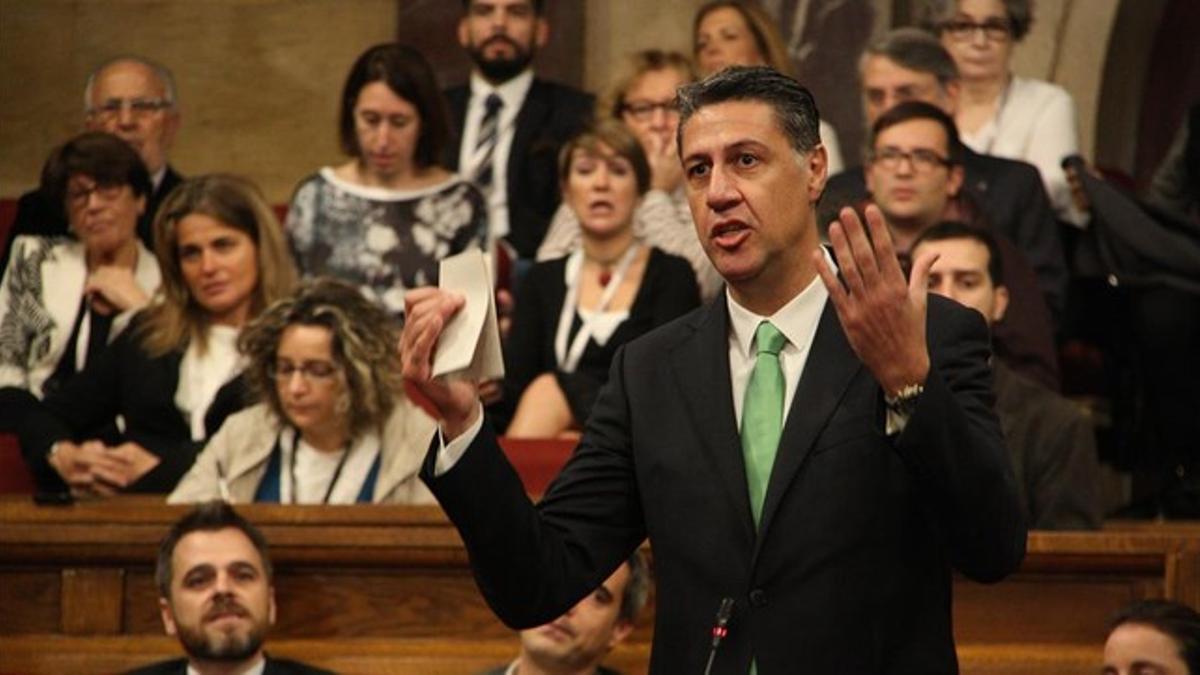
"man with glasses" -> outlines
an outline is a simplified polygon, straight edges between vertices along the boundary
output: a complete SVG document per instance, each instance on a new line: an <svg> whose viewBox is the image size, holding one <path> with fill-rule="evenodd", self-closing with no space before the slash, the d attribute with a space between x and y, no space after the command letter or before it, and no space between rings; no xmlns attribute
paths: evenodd
<svg viewBox="0 0 1200 675"><path fill-rule="evenodd" d="M463 0L465 12L458 26L458 39L474 63L469 83L446 91L446 98L451 115L452 141L444 159L446 166L474 180L489 199L489 241L507 240L520 259L533 260L560 200L556 167L559 147L581 130L591 116L593 97L574 88L536 78L531 64L535 55L548 42L550 27L544 12L544 0Z"/></svg>
<svg viewBox="0 0 1200 675"><path fill-rule="evenodd" d="M925 231L941 221L954 220L970 223L980 229L992 229L973 198L962 190L965 173L962 164L963 152L953 120L938 107L921 101L907 101L890 108L875 121L872 131L865 174L872 201L881 209L888 221L897 252L903 263L909 259L913 243ZM998 320L993 327L995 351L1016 370L1054 389L1055 348L1050 315L1038 288L1035 275L1019 249L1001 235L996 235L1001 253L999 257L1013 303L1004 320Z"/></svg>
<svg viewBox="0 0 1200 675"><path fill-rule="evenodd" d="M977 153L957 142L963 174L963 192L970 195L992 228L1019 248L1036 272L1039 285L1054 316L1059 316L1064 308L1068 275L1053 209L1036 168L1027 163ZM867 47L859 64L864 111L868 124L873 124L887 110L903 101L918 100L933 104L952 117L959 106L960 84L958 70L950 55L934 36L916 28L901 28L890 32ZM821 200L819 215L823 224L830 222L842 207L860 202L866 195L863 168L854 167L832 177Z"/></svg>
<svg viewBox="0 0 1200 675"><path fill-rule="evenodd" d="M173 75L165 67L137 56L121 56L103 63L88 76L84 93L84 128L88 130L112 133L129 143L139 154L151 178L152 186L144 212L138 221L138 236L153 251L151 226L159 204L182 179L169 165L168 152L180 125ZM47 236L67 235L70 231L61 204L39 189L20 196L14 222L4 249L5 264L14 237L24 234Z"/></svg>

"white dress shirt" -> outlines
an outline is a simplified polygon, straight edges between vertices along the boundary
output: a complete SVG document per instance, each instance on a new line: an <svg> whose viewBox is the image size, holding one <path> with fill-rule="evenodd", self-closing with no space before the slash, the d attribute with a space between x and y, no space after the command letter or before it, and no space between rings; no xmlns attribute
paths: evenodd
<svg viewBox="0 0 1200 675"><path fill-rule="evenodd" d="M780 360L785 379L784 423L811 348L812 342L829 294L817 275L804 290L769 317L760 317L737 304L727 290L730 329L728 338L731 379L731 392L737 424L740 429L744 393L756 356L754 348L754 334L760 321L769 320L787 337L788 342L780 352ZM481 403L475 422L470 428L446 444L439 427L440 448L435 461L434 476L441 475L453 468L482 428L483 416ZM825 250L826 261L837 271L829 252Z"/></svg>
<svg viewBox="0 0 1200 675"><path fill-rule="evenodd" d="M497 140L493 155L492 187L488 201L489 242L495 242L510 232L509 211L507 200L507 168L516 126L516 119L535 78L531 69L527 69L519 75L497 86L493 85L476 72L472 72L470 82L470 96L466 111L459 160L459 174L470 180L476 175L481 154L476 150L479 128L486 111L486 100L493 93L497 94L504 103L498 115Z"/></svg>

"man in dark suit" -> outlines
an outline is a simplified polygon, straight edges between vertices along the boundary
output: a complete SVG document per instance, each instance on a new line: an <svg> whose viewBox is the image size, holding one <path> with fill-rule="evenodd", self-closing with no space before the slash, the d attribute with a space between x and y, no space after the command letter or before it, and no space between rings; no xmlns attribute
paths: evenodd
<svg viewBox="0 0 1200 675"><path fill-rule="evenodd" d="M600 665L607 654L632 633L637 616L647 599L649 588L649 574L646 560L639 550L616 569L606 580L569 610L549 623L521 631L521 649L517 658L507 666L486 671L483 675L617 675L615 671Z"/></svg>
<svg viewBox="0 0 1200 675"><path fill-rule="evenodd" d="M446 166L475 181L489 198L489 239L508 241L520 259L533 260L560 200L556 168L560 146L583 129L592 116L594 97L570 87L536 78L531 67L532 59L549 37L549 25L543 13L544 0L464 0L465 14L458 26L458 40L474 61L469 84L447 90L446 97L451 115L453 138L445 158Z"/></svg>
<svg viewBox="0 0 1200 675"><path fill-rule="evenodd" d="M145 209L138 223L138 235L153 252L152 225L155 213L165 197L182 179L168 164L169 148L181 124L173 76L165 67L139 57L123 56L104 63L89 75L85 87L85 129L113 133L132 145L144 162L153 184ZM12 241L19 235L63 236L70 233L62 203L38 188L26 193L19 198L16 214L4 248L1 270L6 267Z"/></svg>
<svg viewBox="0 0 1200 675"><path fill-rule="evenodd" d="M160 545L155 574L161 614L166 632L179 638L188 657L164 662L131 671L129 675L185 675L193 671L202 675L232 673L261 673L265 675L322 675L329 672L289 660L269 658L263 650L263 642L276 614L272 568L265 539L259 531L225 502L213 501L198 506L173 525Z"/></svg>
<svg viewBox="0 0 1200 675"><path fill-rule="evenodd" d="M963 190L979 208L988 223L1023 252L1036 274L1047 304L1056 323L1060 320L1065 305L1068 275L1057 222L1037 169L1028 163L979 154L960 143L959 151L964 171ZM901 28L892 31L868 46L863 55L860 68L864 110L868 125L873 125L878 117L897 103L907 100L920 100L936 105L953 117L959 91L958 74L953 59L936 38L919 29ZM854 167L830 178L819 207L819 222L823 225L836 218L841 208L859 203L868 197L862 167Z"/></svg>
<svg viewBox="0 0 1200 675"><path fill-rule="evenodd" d="M679 143L691 209L701 243L728 287L716 301L629 344L617 356L578 447L539 505L532 506L484 420L473 383L430 378L432 353L443 326L464 300L434 288L411 291L401 345L405 376L430 399L442 418L422 475L464 538L481 591L502 620L514 626L540 625L588 593L648 535L653 547L658 594L651 672L757 673L827 672L850 673L949 673L957 670L951 625L951 568L979 581L996 581L1014 570L1024 556L1025 528L992 402L986 327L976 312L925 293L932 256L917 259L910 282L904 279L878 208L866 208L871 240L850 208L829 231L837 264L819 242L814 208L827 176L813 99L801 85L767 67L733 68L682 89Z"/></svg>

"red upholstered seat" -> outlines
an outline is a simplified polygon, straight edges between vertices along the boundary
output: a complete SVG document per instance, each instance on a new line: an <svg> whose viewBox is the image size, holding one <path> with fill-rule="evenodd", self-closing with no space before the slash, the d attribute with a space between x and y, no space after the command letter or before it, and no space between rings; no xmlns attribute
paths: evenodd
<svg viewBox="0 0 1200 675"><path fill-rule="evenodd" d="M16 437L10 434L0 434L0 494L32 494L34 490L34 481L23 460Z"/></svg>

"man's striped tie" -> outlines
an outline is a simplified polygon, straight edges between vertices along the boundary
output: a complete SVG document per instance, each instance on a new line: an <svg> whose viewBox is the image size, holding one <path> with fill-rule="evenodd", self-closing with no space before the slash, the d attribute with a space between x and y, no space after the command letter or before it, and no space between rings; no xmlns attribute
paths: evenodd
<svg viewBox="0 0 1200 675"><path fill-rule="evenodd" d="M498 94L492 93L485 99L485 113L480 125L477 140L475 154L479 159L475 167L475 183L485 194L489 193L493 185L494 172L493 165L493 159L498 138L499 112L503 105L503 101Z"/></svg>

